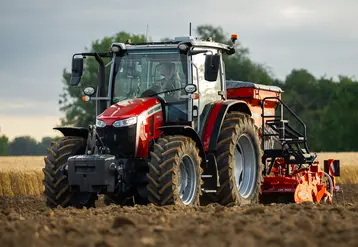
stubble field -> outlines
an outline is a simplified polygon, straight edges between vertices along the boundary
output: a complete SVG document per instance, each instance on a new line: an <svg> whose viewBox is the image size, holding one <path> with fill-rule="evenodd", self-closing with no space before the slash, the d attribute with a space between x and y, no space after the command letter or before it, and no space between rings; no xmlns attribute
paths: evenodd
<svg viewBox="0 0 358 247"><path fill-rule="evenodd" d="M191 208L158 207L150 206L120 207L115 205L105 206L101 200L97 202L97 208L89 209L57 208L53 210L46 207L42 194L42 177L43 157L12 157L0 158L0 247L15 246L91 246L95 247L118 246L291 246L358 246L358 168L358 153L321 153L319 160L323 165L323 160L329 158L341 159L341 177L338 181L343 189L343 193L337 194L334 205L288 204L277 204L262 206L224 207L214 204L205 207Z"/></svg>

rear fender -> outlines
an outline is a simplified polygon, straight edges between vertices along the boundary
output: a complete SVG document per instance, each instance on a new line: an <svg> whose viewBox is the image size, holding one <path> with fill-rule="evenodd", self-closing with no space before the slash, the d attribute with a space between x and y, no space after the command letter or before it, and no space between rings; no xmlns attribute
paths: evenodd
<svg viewBox="0 0 358 247"><path fill-rule="evenodd" d="M81 127L55 127L54 130L58 130L59 131L65 136L72 136L83 137L85 139L89 138L88 137L88 129Z"/></svg>
<svg viewBox="0 0 358 247"><path fill-rule="evenodd" d="M221 128L225 117L229 112L234 111L245 113L252 117L252 114L249 105L245 101L237 100L228 100L216 102L205 124L205 129L203 133L203 146L205 151L211 153L215 153L216 149L216 145L218 140Z"/></svg>

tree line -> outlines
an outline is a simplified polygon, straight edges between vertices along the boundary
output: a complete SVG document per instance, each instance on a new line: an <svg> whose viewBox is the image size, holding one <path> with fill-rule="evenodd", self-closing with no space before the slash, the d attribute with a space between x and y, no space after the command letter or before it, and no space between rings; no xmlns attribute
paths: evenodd
<svg viewBox="0 0 358 247"><path fill-rule="evenodd" d="M316 77L306 69L302 68L297 69L293 68L284 80L277 79L271 70L264 65L254 62L250 57L249 49L239 42L235 42L236 51L234 55L224 57L225 63L225 70L227 79L253 82L261 84L280 86L284 92L282 96L283 101L300 117L307 127L308 145L311 151L317 152L328 151L358 151L358 141L355 136L355 132L358 121L358 114L354 109L357 104L356 97L358 90L358 84L356 79L352 77L341 75L335 80L326 76ZM68 86L72 71L63 69L63 91L59 96L59 104L64 116L61 120L61 125L68 125L85 127L95 122L95 108L94 102L83 102L81 99L83 87L97 85L98 63L92 58L87 58L84 63L84 73L79 87ZM133 34L125 31L121 31L114 35L93 41L90 48L84 50L94 52L107 51L113 42L124 42L129 39L133 42L142 42L147 40L145 36ZM211 38L215 41L231 44L230 35L225 32L222 27L217 27L210 25L199 25L195 31L197 36L203 39ZM33 148L32 153L40 152L34 150L43 150L38 142L38 149ZM108 79L110 66L106 66L106 79ZM0 150L3 149L0 138ZM161 40L169 40L166 36ZM29 136L29 142L34 143ZM8 151L12 150L10 143ZM110 61L105 59L105 63Z"/></svg>
<svg viewBox="0 0 358 247"><path fill-rule="evenodd" d="M28 156L47 155L47 149L52 141L55 141L59 137L54 138L50 137L43 137L40 143L30 136L20 136L15 138L10 142L8 137L4 135L0 135L0 156Z"/></svg>

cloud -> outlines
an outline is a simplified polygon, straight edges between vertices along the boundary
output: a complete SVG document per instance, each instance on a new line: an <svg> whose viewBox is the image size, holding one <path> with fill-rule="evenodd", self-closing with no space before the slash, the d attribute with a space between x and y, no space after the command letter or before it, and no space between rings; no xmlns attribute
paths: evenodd
<svg viewBox="0 0 358 247"><path fill-rule="evenodd" d="M57 101L62 89L62 69L70 67L72 53L81 51L93 41L122 31L145 34L147 23L149 27L149 34L155 41L161 38L187 35L189 22L193 22L193 28L201 24L211 24L222 27L228 33L238 33L240 41L250 49L251 56L255 61L269 65L275 74L282 79L294 68L303 67L318 76L326 73L330 76L341 74L353 75L357 73L356 65L358 33L354 24L358 22L358 16L354 13L358 6L358 1L349 1L341 2L330 0L323 2L283 0L230 1L224 0L219 2L212 0L184 1L128 1L110 0L105 2L88 0L50 2L43 0L25 1L3 1L0 11L0 26L1 38L0 53L2 57L0 61L0 104L24 102L30 104L21 108L15 107L2 107L0 113L15 115L31 114L59 116Z"/></svg>
<svg viewBox="0 0 358 247"><path fill-rule="evenodd" d="M317 12L312 10L302 8L298 6L291 6L289 7L284 9L279 12L285 17L291 19L302 19L311 16Z"/></svg>
<svg viewBox="0 0 358 247"><path fill-rule="evenodd" d="M26 117L28 116L41 118L42 117L56 117L58 118L60 114L58 103L51 100L41 102L34 100L30 100L22 99L18 98L18 100L11 100L11 102L4 100L0 100L0 104L1 106L0 111L0 115L7 116L7 117L20 116ZM0 122L1 124L1 119Z"/></svg>

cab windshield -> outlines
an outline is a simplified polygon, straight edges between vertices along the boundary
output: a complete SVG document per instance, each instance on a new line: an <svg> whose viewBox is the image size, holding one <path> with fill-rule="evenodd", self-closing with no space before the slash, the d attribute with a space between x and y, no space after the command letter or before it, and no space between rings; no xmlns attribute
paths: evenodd
<svg viewBox="0 0 358 247"><path fill-rule="evenodd" d="M113 101L116 103L123 100L149 96L156 94L164 98L168 103L182 100L184 99L180 96L185 94L183 89L187 83L187 56L179 53L177 48L171 49L148 49L128 50L125 55L116 58L114 68L113 91ZM161 95L159 93L169 91L171 91Z"/></svg>

